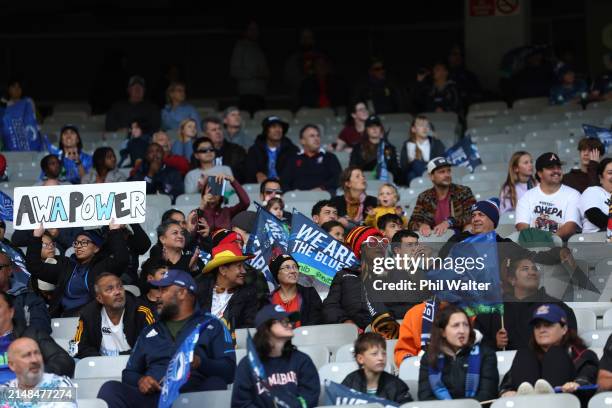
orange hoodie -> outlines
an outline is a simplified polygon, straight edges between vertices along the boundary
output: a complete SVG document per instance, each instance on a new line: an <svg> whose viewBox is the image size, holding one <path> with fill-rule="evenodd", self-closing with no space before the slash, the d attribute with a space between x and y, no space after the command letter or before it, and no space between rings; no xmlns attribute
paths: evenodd
<svg viewBox="0 0 612 408"><path fill-rule="evenodd" d="M421 350L422 315L425 309L425 302L423 302L414 306L407 311L400 327L399 338L394 351L394 360L397 368L399 368L403 360L407 357L417 356Z"/></svg>

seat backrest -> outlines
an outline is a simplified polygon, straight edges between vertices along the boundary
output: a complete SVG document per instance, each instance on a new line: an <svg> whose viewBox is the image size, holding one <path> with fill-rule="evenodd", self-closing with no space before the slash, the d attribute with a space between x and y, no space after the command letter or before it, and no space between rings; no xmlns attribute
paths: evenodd
<svg viewBox="0 0 612 408"><path fill-rule="evenodd" d="M232 390L217 390L215 391L208 391L188 393L180 394L173 404L173 408L190 408L213 407L231 407L231 400Z"/></svg>
<svg viewBox="0 0 612 408"><path fill-rule="evenodd" d="M333 361L338 363L345 362L354 362L354 347L353 343L349 343L341 346L336 350L333 357Z"/></svg>
<svg viewBox="0 0 612 408"><path fill-rule="evenodd" d="M608 328L612 329L612 309L610 309L606 311L603 316L602 328L606 329Z"/></svg>
<svg viewBox="0 0 612 408"><path fill-rule="evenodd" d="M97 378L104 377L121 378L123 370L126 366L130 356L128 355L122 355L118 356L87 357L80 360L76 363L74 379L86 378Z"/></svg>
<svg viewBox="0 0 612 408"><path fill-rule="evenodd" d="M86 378L78 379L72 380L77 390L77 397L79 400L84 399L95 399L97 396L99 391L103 384L109 381L114 380L120 381L121 378Z"/></svg>
<svg viewBox="0 0 612 408"><path fill-rule="evenodd" d="M326 379L337 383L341 383L347 375L354 371L358 369L358 363L354 362L334 363L330 363L323 366L318 370L319 378L322 384Z"/></svg>
<svg viewBox="0 0 612 408"><path fill-rule="evenodd" d="M481 406L477 400L473 399L456 399L454 400L448 400L444 401L444 408L480 408ZM440 401L415 401L407 403L401 405L400 408L435 408L440 407Z"/></svg>
<svg viewBox="0 0 612 408"><path fill-rule="evenodd" d="M572 394L564 393L558 394L548 394L534 395L520 396L505 398L500 398L494 401L490 408L531 408L535 407L542 408L580 408L580 402L577 397Z"/></svg>
<svg viewBox="0 0 612 408"><path fill-rule="evenodd" d="M331 354L329 348L325 347L327 346L314 345L312 346L302 346L298 347L298 350L306 354L310 357L314 364L317 369L318 369L329 363Z"/></svg>
<svg viewBox="0 0 612 408"><path fill-rule="evenodd" d="M420 364L421 356L411 357L404 359L399 368L399 377L403 380L414 380L418 381L419 376Z"/></svg>
<svg viewBox="0 0 612 408"><path fill-rule="evenodd" d="M588 408L607 408L612 407L612 392L600 392L591 397L588 404Z"/></svg>
<svg viewBox="0 0 612 408"><path fill-rule="evenodd" d="M516 350L510 350L506 351L500 351L496 352L497 360L497 366L499 374L500 382L505 374L510 370L514 357L516 353Z"/></svg>
<svg viewBox="0 0 612 408"><path fill-rule="evenodd" d="M588 348L589 347L604 347L608 339L612 333L612 329L603 329L599 330L596 330L580 334Z"/></svg>
<svg viewBox="0 0 612 408"><path fill-rule="evenodd" d="M293 344L297 346L322 345L342 345L353 341L357 338L358 334L357 326L350 324L333 324L327 325L304 326L297 328L294 332Z"/></svg>
<svg viewBox="0 0 612 408"><path fill-rule="evenodd" d="M108 408L108 407L107 403L103 400L95 398L90 398L92 399L79 399L77 400L77 404L79 408Z"/></svg>
<svg viewBox="0 0 612 408"><path fill-rule="evenodd" d="M71 339L74 337L78 324L79 317L70 317L66 318L55 318L51 320L52 334L52 338L64 338Z"/></svg>
<svg viewBox="0 0 612 408"><path fill-rule="evenodd" d="M577 323L578 333L581 333L596 330L596 322L597 318L595 314L592 310L584 309L579 309L574 311Z"/></svg>

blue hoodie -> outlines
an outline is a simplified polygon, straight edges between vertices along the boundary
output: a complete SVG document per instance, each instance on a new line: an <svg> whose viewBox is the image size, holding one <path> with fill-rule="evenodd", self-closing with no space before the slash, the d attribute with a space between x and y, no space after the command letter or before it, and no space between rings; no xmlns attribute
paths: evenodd
<svg viewBox="0 0 612 408"><path fill-rule="evenodd" d="M303 398L306 403L307 407L317 407L320 391L320 382L317 370L309 356L299 351L295 350L287 357L270 358L262 361L270 388L282 387L285 395L291 395ZM232 408L272 407L272 401L262 395L254 379L248 357L244 357L238 365L232 393Z"/></svg>

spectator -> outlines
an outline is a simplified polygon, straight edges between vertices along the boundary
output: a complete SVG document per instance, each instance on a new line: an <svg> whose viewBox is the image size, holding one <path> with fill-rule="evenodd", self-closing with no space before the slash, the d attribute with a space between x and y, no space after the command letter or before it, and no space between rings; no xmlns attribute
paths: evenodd
<svg viewBox="0 0 612 408"><path fill-rule="evenodd" d="M224 140L222 127L222 123L217 117L206 117L203 121L204 136L208 137L212 142L216 155L216 165L223 165L231 168L233 175L237 178L239 182L243 183L246 177L245 168L247 165L247 154L243 147L234 143Z"/></svg>
<svg viewBox="0 0 612 408"><path fill-rule="evenodd" d="M179 222L169 219L158 226L156 231L161 248L161 250L151 251L149 259L153 259L165 261L166 266L170 269L178 269L190 272L195 275L200 269L199 250L192 253L184 250L186 247L186 240L184 230Z"/></svg>
<svg viewBox="0 0 612 408"><path fill-rule="evenodd" d="M249 241L250 233L254 230L256 222L257 216L256 211L243 211L232 218L231 227L232 232L236 232L240 237L243 244L239 246L244 250L244 244Z"/></svg>
<svg viewBox="0 0 612 408"><path fill-rule="evenodd" d="M384 159L388 173L393 174L393 179L399 183L401 177L397 161L397 155L395 147L389 143L384 132L383 124L377 116L372 115L366 120L365 129L365 137L362 142L354 146L350 156L350 166L357 166L364 171L371 171L378 179L379 175L379 167L381 164L379 161L379 155L380 143L384 143Z"/></svg>
<svg viewBox="0 0 612 408"><path fill-rule="evenodd" d="M155 320L153 313L150 309L129 293L127 294L120 279L115 275L109 272L104 272L96 277L95 284L96 299L83 308L80 313L76 334L71 344L71 351L74 357L80 359L93 356L113 356L125 354L130 354L139 335L146 326L154 324Z"/></svg>
<svg viewBox="0 0 612 408"><path fill-rule="evenodd" d="M62 165L60 159L55 154L50 154L43 157L40 162L40 165L42 173L42 179L33 184L36 186L65 185L70 183L60 180L60 175L62 171Z"/></svg>
<svg viewBox="0 0 612 408"><path fill-rule="evenodd" d="M567 186L573 188L582 194L589 186L596 186L600 183L597 174L597 170L600 159L605 153L605 148L602 142L596 138L585 138L580 139L578 145L578 149L580 156L580 169L572 169L567 173L563 175L562 183Z"/></svg>
<svg viewBox="0 0 612 408"><path fill-rule="evenodd" d="M455 83L458 89L460 98L465 104L467 106L482 99L484 95L478 78L474 73L470 71L465 67L463 49L458 45L456 45L451 48L448 58L449 79Z"/></svg>
<svg viewBox="0 0 612 408"><path fill-rule="evenodd" d="M11 380L5 383L0 386L0 393L6 396L7 389L17 393L14 395L23 395L18 393L27 393L31 392L33 396L41 393L39 392L54 392L66 387L66 394L75 393L75 386L69 378L65 375L59 375L44 371L49 369L50 362L45 357L36 340L26 337L22 337L13 341L8 348L7 354L8 360L8 365L13 375ZM76 402L52 403L48 405L59 405L65 408L77 408ZM17 401L17 406L21 406L20 398L16 398L12 401ZM71 394L72 398L76 398L76 394ZM37 406L42 406L47 404L34 404ZM12 403L9 396L9 404L13 404Z"/></svg>
<svg viewBox="0 0 612 408"><path fill-rule="evenodd" d="M296 349L291 343L291 339L294 335L292 325L296 315L285 312L280 306L267 305L257 313L255 320L256 331L253 340L258 357L268 378L262 378L273 392L277 392L294 401L299 401L302 407L312 408L318 405L320 390L320 384L317 370L309 356ZM270 394L260 392L258 383L252 374L251 364L248 357L241 360L236 370L235 385L232 390L232 408L245 407L251 405L261 407L270 407L276 405Z"/></svg>
<svg viewBox="0 0 612 408"><path fill-rule="evenodd" d="M343 225L340 222L333 220L324 223L320 226L322 229L329 233L332 237L341 242L344 242L345 238L345 234Z"/></svg>
<svg viewBox="0 0 612 408"><path fill-rule="evenodd" d="M298 284L299 266L296 260L290 255L284 254L280 254L270 261L269 268L271 273L278 285L277 289L271 293L271 303L280 306L288 313L299 313L299 319L294 322L294 327L317 325L323 323L323 315L322 302L319 295L314 287L305 287Z"/></svg>
<svg viewBox="0 0 612 408"><path fill-rule="evenodd" d="M567 324L567 316L564 310L554 304L543 304L535 310L529 323L531 327L531 338L528 347L518 350L513 360L510 370L504 377L500 386L500 396L505 397L517 395L555 393L554 387L561 386L561 392L574 393L580 385L596 384L599 361L596 354L585 346L584 342L574 330L568 329ZM577 396L581 399L584 407L594 391L588 392L578 391Z"/></svg>
<svg viewBox="0 0 612 408"><path fill-rule="evenodd" d="M58 148L51 148L53 154L57 155L61 162L62 166L60 173L62 180L67 181L73 184L80 184L82 177L92 169L92 157L88 154L82 151L83 146L78 129L73 125L65 125L60 131L60 139Z"/></svg>
<svg viewBox="0 0 612 408"><path fill-rule="evenodd" d="M287 191L294 190L322 190L327 191L334 196L338 186L338 179L341 172L341 166L336 156L332 153L327 152L321 148L321 137L319 129L316 125L307 124L300 131L300 142L302 146L301 150L287 160L287 162L281 172L281 178L283 190Z"/></svg>
<svg viewBox="0 0 612 408"><path fill-rule="evenodd" d="M189 164L188 160L184 157L180 155L176 155L171 152L171 144L170 139L166 132L160 131L153 134L152 142L158 144L162 147L163 151L163 164L178 170L183 178L189 170Z"/></svg>
<svg viewBox="0 0 612 408"><path fill-rule="evenodd" d="M403 404L412 401L409 389L405 382L393 375L386 372L385 367L387 363L386 340L381 336L374 333L361 333L354 344L354 355L359 368L347 375L341 383L350 388L368 395L373 395L399 404Z"/></svg>
<svg viewBox="0 0 612 408"><path fill-rule="evenodd" d="M5 356L10 347L13 342L20 341L20 338L28 338L35 342L39 345L43 360L46 362L44 369L47 373L51 373L63 376L73 376L75 364L73 360L50 336L47 332L38 329L32 326L28 327L22 322L14 319L13 317L15 313L14 298L10 295L4 292L0 292L0 334L0 354ZM0 363L0 384L4 383L15 378L16 372L9 370L10 366L4 358Z"/></svg>
<svg viewBox="0 0 612 408"><path fill-rule="evenodd" d="M362 224L369 209L377 206L377 198L366 195L367 183L364 175L361 169L355 166L349 166L341 172L340 180L344 193L342 196L337 196L331 199L337 210L339 219L338 220L346 227L350 225L352 226Z"/></svg>
<svg viewBox="0 0 612 408"><path fill-rule="evenodd" d="M129 79L127 90L129 100L116 102L112 105L106 116L106 123L105 127L107 132L126 132L133 122L139 123L144 133L150 134L160 129L161 118L159 108L154 104L144 99L145 93L145 82L143 78L139 76L133 76Z"/></svg>
<svg viewBox="0 0 612 408"><path fill-rule="evenodd" d="M433 184L432 188L419 194L416 204L408 225L409 229L418 231L419 235L427 237L433 233L438 236L443 234L449 229L460 231L470 229L471 205L476 203L470 187L452 184L451 165L444 157L436 157L428 163L427 170Z"/></svg>
<svg viewBox="0 0 612 408"><path fill-rule="evenodd" d="M344 82L333 71L330 61L324 55L318 55L314 57L313 66L313 72L302 80L299 90L298 107L319 108L335 108L346 105L348 91Z"/></svg>
<svg viewBox="0 0 612 408"><path fill-rule="evenodd" d="M180 122L178 129L178 139L172 145L171 151L173 155L181 156L188 160L192 158L193 153L192 146L198 135L197 122L193 119L187 118Z"/></svg>
<svg viewBox="0 0 612 408"><path fill-rule="evenodd" d="M502 214L508 212L514 211L518 201L527 191L535 187L538 183L533 175L533 164L531 155L525 151L516 151L511 157L508 168L508 174L506 180L502 186L499 199L500 203L500 210Z"/></svg>
<svg viewBox="0 0 612 408"><path fill-rule="evenodd" d="M243 149L247 149L252 143L250 136L247 135L243 127L243 120L239 108L235 106L230 106L223 111L223 135L225 141L241 146Z"/></svg>
<svg viewBox="0 0 612 408"><path fill-rule="evenodd" d="M522 256L511 261L507 269L507 274L506 278L510 285L512 291L504 294L504 307L503 326L501 315L496 313L488 314L479 314L476 319L474 325L483 335L482 343L498 350L516 350L528 347L531 329L529 325L529 320L537 308L544 303L554 303L564 310L568 318L567 322L570 329L577 331L577 325L576 318L572 309L564 303L546 293L545 286L540 287L541 275L533 259Z"/></svg>
<svg viewBox="0 0 612 408"><path fill-rule="evenodd" d="M24 97L24 93L23 88L24 83L21 79L17 78L13 78L9 80L7 85L6 96L1 98L0 102L4 107L9 107L15 104L23 99L28 100L32 107L32 110L36 116L39 116L34 102L31 97Z"/></svg>
<svg viewBox="0 0 612 408"><path fill-rule="evenodd" d="M419 111L432 112L454 112L458 114L462 114L462 102L459 97L459 93L456 83L449 79L449 72L446 64L442 62L438 62L432 66L431 80L428 79L429 71L421 72L417 75L417 81L415 105Z"/></svg>
<svg viewBox="0 0 612 408"><path fill-rule="evenodd" d="M240 97L240 109L247 110L252 114L257 111L265 108L265 98L268 79L270 75L266 58L258 42L259 34L259 29L258 25L255 21L251 21L245 28L244 37L236 43L231 56L230 71L231 77L236 80L238 93Z"/></svg>
<svg viewBox="0 0 612 408"><path fill-rule="evenodd" d="M582 194L579 201L579 208L583 220L582 233L588 233L602 231L606 231L609 217L609 208L612 203L611 197L612 191L612 158L605 158L598 164L597 172L600 182L599 186L588 187Z"/></svg>
<svg viewBox="0 0 612 408"><path fill-rule="evenodd" d="M325 223L329 221L337 221L338 217L338 212L335 204L330 200L321 200L316 203L313 207L311 213L311 218L317 225L321 226Z"/></svg>
<svg viewBox="0 0 612 408"><path fill-rule="evenodd" d="M511 84L511 92L515 99L548 96L551 88L554 82L554 77L552 68L549 61L545 57L543 49L534 47L524 57L524 67L513 76Z"/></svg>
<svg viewBox="0 0 612 408"><path fill-rule="evenodd" d="M187 174L184 181L185 194L201 193L206 182L207 176L214 176L220 173L230 176L234 175L230 167L216 164L216 151L211 140L207 137L202 137L197 139L193 142L192 169Z"/></svg>
<svg viewBox="0 0 612 408"><path fill-rule="evenodd" d="M232 187L237 194L240 202L230 207L221 207L225 199L223 196L217 195L211 193L210 181L208 178L204 179L204 188L202 192L202 198L199 209L201 210L206 221L211 230L215 230L221 228L225 229L229 228L231 219L240 212L247 210L250 204L250 200L247 193L237 181L232 176L224 175L218 175L214 177L215 183L218 184L229 182Z"/></svg>
<svg viewBox="0 0 612 408"><path fill-rule="evenodd" d="M56 256L56 264L44 263L41 259L42 238L44 231L42 225L33 231L33 237L29 243L26 258L27 268L34 279L39 279L56 285L49 311L50 317L69 317L78 316L80 309L95 298L94 283L96 276L103 272L110 271L120 276L127 266L129 259L129 252L121 230L121 225L111 222L106 240L96 232L92 230L80 232L73 243L74 250L74 256L67 258L63 256Z"/></svg>
<svg viewBox="0 0 612 408"><path fill-rule="evenodd" d="M81 180L82 184L105 183L121 182L126 181L126 176L117 170L117 162L115 154L111 147L99 147L94 151L93 160L93 167Z"/></svg>
<svg viewBox="0 0 612 408"><path fill-rule="evenodd" d="M401 147L400 160L400 166L402 178L405 185L410 185L411 180L421 176L426 170L427 164L432 158L437 157L444 156L446 148L440 140L433 136L433 127L425 115L418 115L413 119L410 130L409 140Z"/></svg>
<svg viewBox="0 0 612 408"><path fill-rule="evenodd" d="M399 225L403 225L407 224L402 208L398 205L400 200L399 191L393 184L387 183L380 186L378 194L378 206L368 211L368 214L365 220L365 225L376 227L380 217L381 217L387 214L394 214L400 216L402 221Z"/></svg>
<svg viewBox="0 0 612 408"><path fill-rule="evenodd" d="M124 162L129 156L131 167L138 168L144 159L146 152L146 150L150 142L150 136L143 133L142 129L138 122L132 122L128 130L127 143L126 148L120 151L121 161L120 159L119 167L123 167Z"/></svg>
<svg viewBox="0 0 612 408"><path fill-rule="evenodd" d="M402 103L400 91L387 79L384 61L379 58L372 58L369 68L367 82L359 90L356 96L361 100L365 100L377 115L388 113L400 112L402 108Z"/></svg>
<svg viewBox="0 0 612 408"><path fill-rule="evenodd" d="M264 208L277 218L277 219L287 226L286 221L283 216L285 208L285 204L282 198L278 197L274 197L269 200L266 204ZM288 225L286 228L288 229Z"/></svg>
<svg viewBox="0 0 612 408"><path fill-rule="evenodd" d="M249 148L246 161L246 176L247 182L254 183L260 183L267 178L278 178L292 156L298 152L296 146L285 136L290 125L277 116L268 116L262 122L262 133L256 139L254 145Z"/></svg>
<svg viewBox="0 0 612 408"><path fill-rule="evenodd" d="M461 309L453 305L449 305L438 312L432 325L431 341L420 362L418 396L419 401L471 398L480 401L486 401L497 398L498 394L499 375L497 368L497 358L494 351L487 347L477 343L475 332L466 313ZM467 380L469 377L476 376L474 380Z"/></svg>
<svg viewBox="0 0 612 408"><path fill-rule="evenodd" d="M315 34L310 28L303 28L299 34L299 48L286 60L284 68L284 82L288 87L290 92L294 97L297 96L302 81L307 77L313 74L314 70L314 63L315 59L321 56L320 52L316 50L315 41Z"/></svg>
<svg viewBox="0 0 612 408"><path fill-rule="evenodd" d="M575 233L577 228L581 226L580 217L580 212L578 208L580 194L572 188L561 184L562 172L562 163L556 154L551 152L540 155L536 161L536 179L540 182L538 186L528 191L518 200L516 212L516 230L521 231L530 227L550 232L566 240Z"/></svg>
<svg viewBox="0 0 612 408"><path fill-rule="evenodd" d="M128 264L124 272L120 277L125 284L135 285L138 281L138 275L140 263L139 258L147 253L151 247L151 241L142 227L138 224L129 224L126 228L122 229L123 236L127 246L129 255Z"/></svg>
<svg viewBox="0 0 612 408"><path fill-rule="evenodd" d="M178 170L164 163L164 154L162 146L156 143L151 143L147 149L144 163L136 170L135 174L130 177L128 181L146 181L147 187L147 194L165 194L171 196L173 202L182 193L184 188L181 175Z"/></svg>
<svg viewBox="0 0 612 408"><path fill-rule="evenodd" d="M184 82L178 81L172 81L169 85L166 92L166 101L167 103L161 112L161 128L165 131L178 129L182 122L188 119L194 120L196 127L196 131L200 131L200 125L201 119L195 107L187 103L186 102L186 86ZM190 154L185 156L189 158Z"/></svg>
<svg viewBox="0 0 612 408"><path fill-rule="evenodd" d="M351 109L347 116L344 127L341 131L336 140L335 145L333 150L338 151L345 151L350 153L355 146L361 143L365 136L365 123L369 116L369 113L366 102L362 101L357 101L351 105Z"/></svg>
<svg viewBox="0 0 612 408"><path fill-rule="evenodd" d="M158 304L160 297L160 292L159 288L151 285L150 282L153 281L161 280L168 269L168 268L164 261L159 259L149 259L142 264L139 287L141 291L141 295L139 299L144 306L148 307L153 312L154 316L158 316Z"/></svg>
<svg viewBox="0 0 612 408"><path fill-rule="evenodd" d="M610 354L612 351L612 336L609 336L603 350L603 355L600 361L597 382L600 391L609 391L612 387L612 368L611 361L612 355Z"/></svg>
<svg viewBox="0 0 612 408"><path fill-rule="evenodd" d="M232 331L239 328L253 327L254 320L258 305L256 288L254 284L246 285L246 272L244 266L244 261L253 258L251 254L243 255L240 247L235 243L224 243L214 247L212 251L212 258L205 266L198 280L198 288L197 297L203 310L208 311L213 315L225 321Z"/></svg>
<svg viewBox="0 0 612 408"><path fill-rule="evenodd" d="M385 214L378 219L377 223L377 227L380 232L390 241L396 233L402 229L403 223L402 218L396 214Z"/></svg>
<svg viewBox="0 0 612 408"><path fill-rule="evenodd" d="M182 233L185 238L185 244L183 250L183 255L193 255L197 247L200 246L204 249L210 249L211 245L211 241L209 236L210 228L203 217L198 218L196 209L192 210L188 215L188 219L186 219L184 214L180 211L176 209L170 209L162 214L161 225L168 221L174 221L178 223L181 228ZM151 249L150 256L156 258L163 258L163 246L159 240Z"/></svg>
<svg viewBox="0 0 612 408"><path fill-rule="evenodd" d="M60 255L64 255L67 250L72 247L73 242L78 234L83 231L83 227L75 227L73 228L55 228L45 231L54 244L53 253L52 255L55 256L55 249L58 249ZM11 243L13 247L19 248L28 246L32 238L32 234L31 230L15 230L11 238Z"/></svg>
<svg viewBox="0 0 612 408"><path fill-rule="evenodd" d="M588 89L586 83L581 79L576 79L574 70L569 65L563 65L557 70L558 84L553 86L550 91L549 101L550 105L563 105L568 103L579 104L586 102Z"/></svg>
<svg viewBox="0 0 612 408"><path fill-rule="evenodd" d="M590 96L590 100L601 101L612 100L612 52L607 52L603 57L603 61L606 71L602 74L592 83Z"/></svg>
<svg viewBox="0 0 612 408"><path fill-rule="evenodd" d="M200 325L207 328L201 332L194 349L189 378L180 389L181 393L224 389L233 382L235 370L235 354L230 334L224 324L214 317L196 307L196 284L188 272L177 270L169 270L162 280L150 282L160 288L161 296L160 300L161 308L159 321L144 329L139 336L122 375L122 382L110 381L104 384L98 394L98 398L103 399L110 408L125 408L156 405L160 396L161 384L165 378L170 360L186 339Z"/></svg>
<svg viewBox="0 0 612 408"><path fill-rule="evenodd" d="M281 188L280 180L276 178L268 178L263 181L260 185L260 198L262 205L266 206L268 201L273 198L283 198L283 192ZM283 217L290 226L292 218L292 213L287 211L283 211Z"/></svg>
<svg viewBox="0 0 612 408"><path fill-rule="evenodd" d="M0 154L0 182L4 182L8 181L8 175L6 171L7 167L7 163L6 158L4 155Z"/></svg>
<svg viewBox="0 0 612 408"><path fill-rule="evenodd" d="M0 252L0 291L13 296L13 303L15 312L13 318L17 321L25 326L30 326L51 335L51 321L44 300L33 292L27 285L14 277L13 272L15 265L9 256L5 252Z"/></svg>

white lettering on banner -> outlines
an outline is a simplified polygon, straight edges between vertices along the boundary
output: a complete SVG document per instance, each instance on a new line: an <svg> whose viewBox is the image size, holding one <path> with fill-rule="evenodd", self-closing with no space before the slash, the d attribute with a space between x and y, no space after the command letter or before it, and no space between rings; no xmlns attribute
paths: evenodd
<svg viewBox="0 0 612 408"><path fill-rule="evenodd" d="M117 224L124 224L141 223L145 221L146 211L146 181L93 184L54 186L24 187L14 188L14 206L13 210L14 228L18 230L29 230L37 228L41 222L47 228L60 228L96 226L108 225L113 218Z"/></svg>

